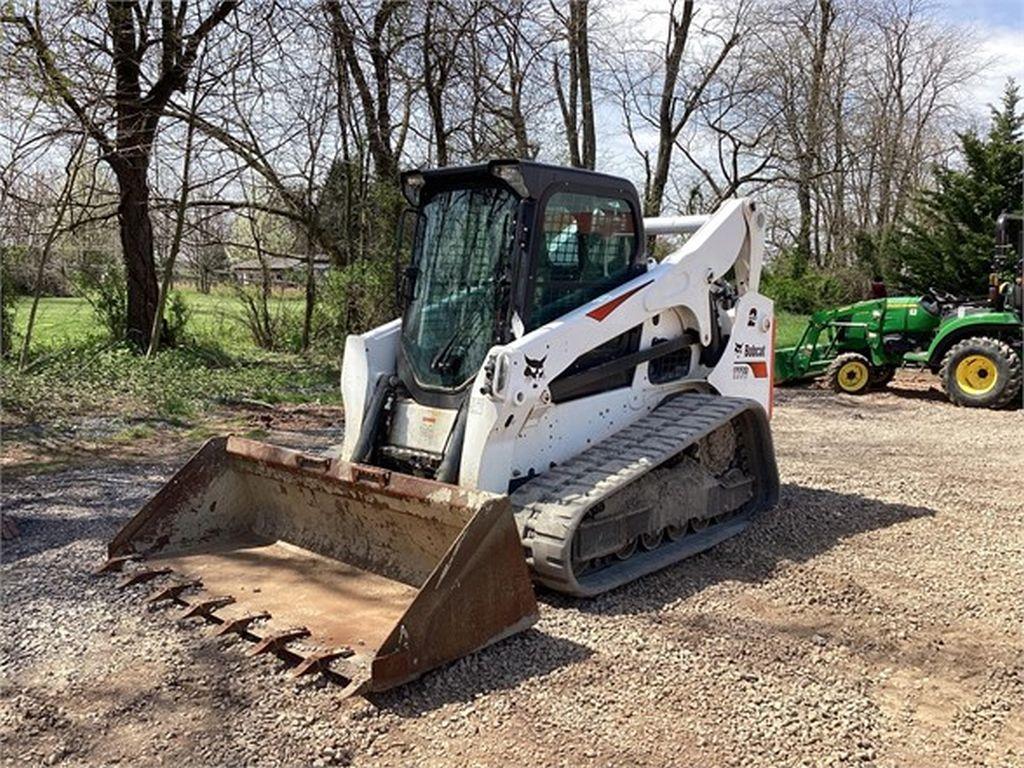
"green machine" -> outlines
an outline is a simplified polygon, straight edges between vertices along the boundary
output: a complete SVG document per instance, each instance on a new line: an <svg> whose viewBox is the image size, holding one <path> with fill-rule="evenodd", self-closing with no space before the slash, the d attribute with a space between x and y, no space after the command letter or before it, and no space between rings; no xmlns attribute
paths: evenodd
<svg viewBox="0 0 1024 768"><path fill-rule="evenodd" d="M950 401L961 406L998 408L1020 399L1022 375L1022 302L1020 249L1021 214L1003 214L998 220L996 256L987 300L969 301L933 289L923 296L902 296L873 299L814 313L797 345L776 350L774 361L775 381L779 383L825 376L835 392L857 394L887 385L900 365L925 368L938 376ZM1012 281L1001 281L999 275L1009 260L1017 273Z"/></svg>

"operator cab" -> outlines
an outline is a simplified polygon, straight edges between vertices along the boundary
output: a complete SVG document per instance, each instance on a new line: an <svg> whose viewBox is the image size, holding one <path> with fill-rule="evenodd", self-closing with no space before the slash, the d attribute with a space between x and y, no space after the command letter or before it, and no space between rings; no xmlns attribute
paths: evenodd
<svg viewBox="0 0 1024 768"><path fill-rule="evenodd" d="M495 161L485 165L402 174L402 186L416 219L410 262L403 275L403 317L398 377L418 401L444 407L457 407L491 346L512 340L564 314L639 274L645 269L639 201L634 187L624 180L602 174L523 161Z"/></svg>
<svg viewBox="0 0 1024 768"><path fill-rule="evenodd" d="M400 470L441 478L452 470L440 470L444 458L461 450L458 416L489 349L524 335L646 271L642 218L638 195L630 182L613 176L527 161L499 160L480 165L403 173L402 188L410 207L404 216L414 220L410 257L401 277L402 326L397 361L397 383L387 406L376 460ZM428 439L422 432L421 425L433 418L437 435ZM640 343L637 338L613 340L620 346ZM621 356L621 348L607 353Z"/></svg>

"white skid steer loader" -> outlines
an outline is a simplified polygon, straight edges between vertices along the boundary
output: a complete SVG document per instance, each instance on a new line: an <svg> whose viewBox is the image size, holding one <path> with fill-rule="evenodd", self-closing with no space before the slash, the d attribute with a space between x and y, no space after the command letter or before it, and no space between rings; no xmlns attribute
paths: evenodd
<svg viewBox="0 0 1024 768"><path fill-rule="evenodd" d="M742 530L755 514L777 503L778 477L769 428L774 324L772 302L758 293L763 251L763 215L749 199L728 200L712 216L642 219L636 189L620 177L523 161L495 161L485 165L405 173L402 180L412 230L411 258L399 281L403 317L347 340L341 374L346 426L340 457L314 456L233 437L212 440L131 520L112 542L103 571L128 570L124 585L161 580L150 600L178 602L189 615L256 641L253 652L271 652L298 663L294 673L320 672L347 681L349 693L389 688L523 629L537 619L532 581L581 598L599 594L712 546ZM648 236L692 233L681 247L657 263L647 256Z"/></svg>

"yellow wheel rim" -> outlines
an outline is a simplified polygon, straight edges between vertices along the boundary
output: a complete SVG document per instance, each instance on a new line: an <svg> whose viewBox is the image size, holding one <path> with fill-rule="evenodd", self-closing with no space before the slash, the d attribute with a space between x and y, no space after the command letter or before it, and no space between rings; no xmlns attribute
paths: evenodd
<svg viewBox="0 0 1024 768"><path fill-rule="evenodd" d="M991 391L996 385L998 378L998 370L994 362L985 355L975 354L966 357L958 363L954 373L957 386L966 393L974 396L983 395Z"/></svg>
<svg viewBox="0 0 1024 768"><path fill-rule="evenodd" d="M869 371L868 366L861 362L856 360L845 363L838 371L838 383L841 389L847 392L854 393L858 392L866 386L869 378Z"/></svg>

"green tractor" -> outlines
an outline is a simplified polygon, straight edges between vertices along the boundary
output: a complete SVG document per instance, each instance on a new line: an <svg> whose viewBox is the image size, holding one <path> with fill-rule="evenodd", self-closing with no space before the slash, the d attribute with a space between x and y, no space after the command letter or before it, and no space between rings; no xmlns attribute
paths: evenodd
<svg viewBox="0 0 1024 768"><path fill-rule="evenodd" d="M860 394L886 385L901 365L925 368L938 375L949 400L960 406L1000 408L1020 398L1022 375L1022 309L1021 266L1013 252L1021 237L1021 215L1002 214L998 220L996 257L987 300L970 301L933 289L923 296L902 296L872 299L813 314L797 346L776 349L774 361L775 381L781 383L824 376L837 393ZM998 275L1009 257L1018 271L1013 282L1000 282Z"/></svg>

